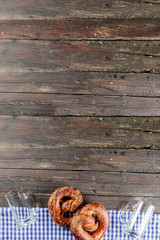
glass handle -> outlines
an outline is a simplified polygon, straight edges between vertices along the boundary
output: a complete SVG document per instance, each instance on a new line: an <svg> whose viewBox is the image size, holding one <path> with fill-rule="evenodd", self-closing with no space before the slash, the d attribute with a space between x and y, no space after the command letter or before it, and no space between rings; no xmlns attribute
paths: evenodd
<svg viewBox="0 0 160 240"><path fill-rule="evenodd" d="M39 205L40 205L38 200L31 192L27 192L25 193L24 194L24 198L27 199L29 195L30 196L31 196L34 201L35 205L35 209L33 210L36 215L39 210Z"/></svg>
<svg viewBox="0 0 160 240"><path fill-rule="evenodd" d="M128 204L126 204L124 208L121 210L119 215L120 221L123 225L124 224L126 223L124 220L124 214L130 204L129 202Z"/></svg>
<svg viewBox="0 0 160 240"><path fill-rule="evenodd" d="M129 227L132 228L135 223L141 208L142 208L142 207L144 203L143 201L139 201L136 205L132 205L134 206L132 214L128 222L126 223L124 220L124 213L127 209L129 205L134 204L131 202L129 202L123 209L120 214L120 220L122 224L129 224Z"/></svg>
<svg viewBox="0 0 160 240"><path fill-rule="evenodd" d="M144 203L144 201L140 201L134 206L134 210L132 214L132 219L130 223L130 227L131 229L134 225L136 221L142 207Z"/></svg>

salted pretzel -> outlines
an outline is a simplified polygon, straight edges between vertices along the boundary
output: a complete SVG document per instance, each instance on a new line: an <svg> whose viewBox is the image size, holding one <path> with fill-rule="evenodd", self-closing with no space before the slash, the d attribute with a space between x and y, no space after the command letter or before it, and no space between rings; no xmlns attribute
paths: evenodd
<svg viewBox="0 0 160 240"><path fill-rule="evenodd" d="M79 190L75 188L69 187L62 187L55 190L50 197L48 201L48 208L52 218L57 224L63 227L68 227L70 224L72 217L67 216L67 213L76 211L82 204L83 202L83 198Z"/></svg>
<svg viewBox="0 0 160 240"><path fill-rule="evenodd" d="M71 231L77 240L98 240L102 238L106 231L109 225L109 216L107 210L101 205L97 203L91 203L86 205L81 209L80 209L79 213L75 215L72 219L70 226ZM95 215L96 217L96 218L94 217ZM98 220L95 219L97 218Z"/></svg>

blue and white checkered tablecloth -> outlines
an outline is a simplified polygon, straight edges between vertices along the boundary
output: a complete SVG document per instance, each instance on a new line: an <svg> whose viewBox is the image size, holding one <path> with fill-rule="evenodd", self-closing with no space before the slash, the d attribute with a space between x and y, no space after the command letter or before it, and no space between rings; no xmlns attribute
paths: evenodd
<svg viewBox="0 0 160 240"><path fill-rule="evenodd" d="M69 228L62 228L55 224L50 215L47 208L40 208L38 215L38 221L18 231L16 228L15 222L9 208L0 208L0 240L75 240ZM110 224L108 229L103 238L103 240L129 240L133 239L122 232L122 227L119 220L119 211L109 210ZM149 225L147 230L144 235L144 240L156 240L160 239L160 223L158 220L160 215L154 214L151 222ZM129 217L128 212L126 212L125 218Z"/></svg>

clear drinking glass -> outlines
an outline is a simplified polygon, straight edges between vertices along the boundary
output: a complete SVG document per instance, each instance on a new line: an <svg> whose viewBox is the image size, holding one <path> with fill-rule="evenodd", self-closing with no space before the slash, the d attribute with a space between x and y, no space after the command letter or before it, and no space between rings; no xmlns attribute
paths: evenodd
<svg viewBox="0 0 160 240"><path fill-rule="evenodd" d="M139 240L143 239L143 235L146 230L149 223L151 219L155 209L156 208L152 205L143 201L139 201L135 203L131 202L126 205L120 213L120 220L123 225L123 231L130 236L134 237L134 238ZM129 219L125 220L125 212L128 211L130 212Z"/></svg>
<svg viewBox="0 0 160 240"><path fill-rule="evenodd" d="M19 229L37 221L37 215L39 208L39 204L37 200L34 195L30 192L20 192L13 191L6 193L5 196L6 198L13 215L14 218L16 222L17 229Z"/></svg>

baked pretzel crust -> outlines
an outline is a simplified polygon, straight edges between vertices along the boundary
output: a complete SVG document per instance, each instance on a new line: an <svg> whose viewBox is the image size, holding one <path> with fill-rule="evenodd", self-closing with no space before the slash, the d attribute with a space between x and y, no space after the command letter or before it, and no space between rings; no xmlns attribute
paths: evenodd
<svg viewBox="0 0 160 240"><path fill-rule="evenodd" d="M70 187L62 187L55 190L50 197L48 201L48 208L52 218L55 222L57 224L63 227L69 227L72 219L72 216L71 218L66 216L67 212L73 212L75 211L82 205L83 201L83 197L78 189Z"/></svg>
<svg viewBox="0 0 160 240"><path fill-rule="evenodd" d="M107 211L104 207L104 206L97 203L92 203L85 205L79 212L79 214L76 214L72 219L70 226L70 228L73 234L77 240L98 240L102 238L108 228L109 224L109 216ZM93 216L94 214L98 219L98 221L97 222Z"/></svg>

